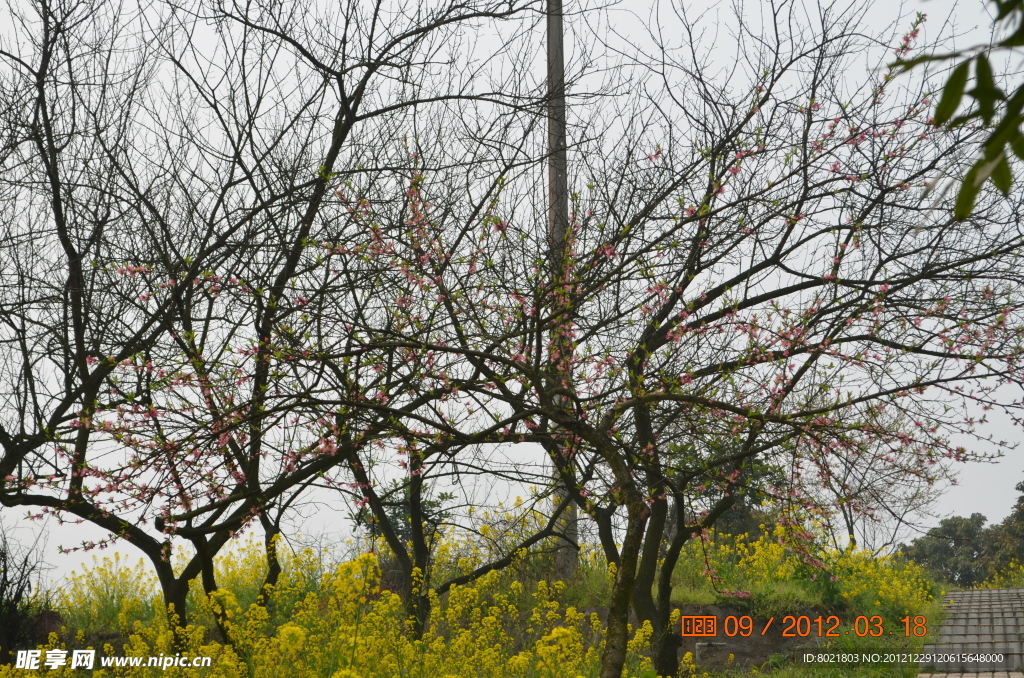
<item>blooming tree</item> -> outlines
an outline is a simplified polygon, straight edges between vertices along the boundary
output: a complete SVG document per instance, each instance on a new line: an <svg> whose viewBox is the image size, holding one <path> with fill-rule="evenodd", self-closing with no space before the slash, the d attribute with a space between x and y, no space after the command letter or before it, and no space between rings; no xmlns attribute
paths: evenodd
<svg viewBox="0 0 1024 678"><path fill-rule="evenodd" d="M280 403L315 384L297 379L291 365L311 353L292 350L294 325L308 302L295 282L325 272L305 257L309 242L336 235L344 213L331 188L337 177L377 172L375 139L396 135L419 107L478 99L499 106L507 95L478 90L471 71L436 69L435 56L458 42L462 25L513 17L525 7L517 3L382 3L370 8L357 1L320 11L307 3L165 4L135 13L102 0L82 3L43 0L5 12L14 27L1 44L4 150L0 228L0 380L0 503L91 522L140 548L156 569L166 599L183 625L188 582L199 575L208 594L216 588L212 558L233 535L258 519L268 533L269 584L277 573L272 540L296 491L343 461L339 448L369 445L389 423L369 410L347 419L341 434L332 420L309 421ZM168 556L174 538L188 540L196 553L178 574ZM348 386L358 393L374 384L358 382ZM205 30L216 39L194 40Z"/></svg>
<svg viewBox="0 0 1024 678"><path fill-rule="evenodd" d="M1019 196L985 196L980 209L966 222L922 202L923 185L941 166L967 171L963 150L973 131L938 132L927 120L928 86L897 90L884 69L853 85L851 58L865 53L856 9L837 16L823 10L822 25L800 32L776 14L764 31L740 34L749 67L728 85L717 84L689 49L638 56L638 68L657 62L662 89L632 72L633 91L652 91L652 101L602 100L602 111L614 117L599 135L596 113L569 166L578 186L567 242L568 265L561 281L547 275L548 244L532 171L510 172L469 194L494 197L458 206L448 183L416 171L401 206L363 204L360 218L375 234L376 294L356 324L363 349L388 374L403 364L417 373L417 389L402 395L407 403L434 388L445 394L414 410L387 403L415 444L408 450L410 476L425 472L427 462L475 445L545 444L579 509L595 521L607 557L615 566L603 676L619 676L625 651L628 608L654 625L658 672L673 675L678 639L670 625L673 564L687 540L701 535L729 508L755 468L785 468L790 480L772 490L799 538L804 515L827 512L815 485L828 481L852 511L877 509L836 475L843 459L891 479L911 476L928 485L944 477L944 464L976 457L952 437L979 434L972 406L1017 408L998 397L998 386L1020 380ZM904 54L913 47L921 16L895 48ZM683 14L683 34L696 46L698 32ZM561 349L562 336L572 340L572 352Z"/></svg>

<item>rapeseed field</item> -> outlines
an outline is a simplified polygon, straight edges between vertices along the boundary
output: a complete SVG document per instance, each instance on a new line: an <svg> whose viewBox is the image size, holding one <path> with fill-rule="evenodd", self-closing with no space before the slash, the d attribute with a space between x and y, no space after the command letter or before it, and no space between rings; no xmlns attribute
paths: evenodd
<svg viewBox="0 0 1024 678"><path fill-rule="evenodd" d="M593 678L598 675L605 634L598 604L608 590L610 571L597 549L584 552L580 581L565 584L534 577L526 556L512 568L487 574L469 585L454 587L442 596L432 595L430 621L418 639L399 596L382 581L381 563L387 554L363 553L333 564L323 551L281 549L283 573L265 601L260 596L266 567L262 544L250 541L217 559L217 592L207 597L197 584L189 594L189 624L177 644L162 608L158 588L142 562L132 566L119 557L99 559L51 593L65 625L39 650L91 648L101 657L209 656L209 667L98 667L88 671L62 666L45 672L56 678L73 676L151 678L436 678ZM689 543L674 574L675 602L740 606L754 615L777 615L809 608L844 610L844 614L882 615L893 626L905 615L937 614L940 592L920 567L897 556L879 556L863 551L798 550L777 529L757 536L713 534ZM655 678L650 657L652 628L646 623L633 626L624 678ZM463 568L475 565L465 549L449 543L437 551L452 562L438 562L438 567ZM797 667L743 667L743 674L804 675ZM708 675L688 653L681 660L680 676ZM24 677L30 672L0 666L0 678Z"/></svg>

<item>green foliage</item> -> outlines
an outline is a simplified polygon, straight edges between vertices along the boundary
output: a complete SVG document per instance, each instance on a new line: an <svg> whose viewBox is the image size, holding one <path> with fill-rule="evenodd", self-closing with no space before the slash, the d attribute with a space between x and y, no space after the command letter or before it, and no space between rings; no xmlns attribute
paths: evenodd
<svg viewBox="0 0 1024 678"><path fill-rule="evenodd" d="M279 548L283 572L266 608L255 603L266 571L262 542L252 540L217 558L216 577L222 588L208 599L197 586L192 590L193 624L187 631L187 652L215 658L211 670L189 670L191 678L258 676L373 678L377 676L449 676L474 675L497 678L595 678L598 672L604 628L589 609L606 605L613 572L598 549L584 550L578 577L574 581L549 583L543 579L548 551L521 557L510 567L432 599L433 615L422 639L411 636L400 598L382 587L377 557L365 554L334 566L321 550ZM681 596L689 601L749 606L757 616L779 616L822 606L855 614L884 614L888 625L909 612L934 618L938 590L924 577L922 568L897 557L878 557L866 552L835 552L812 545L806 553L791 543L782 526L756 538L712 533L708 541L692 540L685 549L674 577ZM147 656L174 651L151 577L140 567L109 558L72 577L62 599L69 629L57 647L68 647L78 633L105 640L112 634L121 636L106 653ZM458 571L485 556L478 546L440 539L437 567ZM626 676L638 678L650 672L650 625L632 629ZM211 633L215 607L227 615L226 629L233 647ZM771 672L778 677L820 675L804 668L782 664ZM682 661L682 675L700 675L692 659ZM491 529L481 530L496 541L506 535L490 533L497 518L490 516ZM882 675L851 670L836 675ZM150 674L136 670L130 678L150 678Z"/></svg>
<svg viewBox="0 0 1024 678"><path fill-rule="evenodd" d="M389 523L399 538L406 542L412 540L411 507L410 487L407 483L392 480L386 491L381 491L380 500ZM443 524L451 518L452 512L447 507L455 498L454 494L447 492L439 492L436 498L419 498L419 509L422 515L422 528L426 534L426 542L432 547L441 535ZM371 510L367 507L362 507L353 511L350 516L356 527L367 529L371 538L375 538L382 533L375 520Z"/></svg>
<svg viewBox="0 0 1024 678"><path fill-rule="evenodd" d="M1013 574L1024 559L1024 481L1016 486L1017 491L1022 493L1009 516L998 524L985 527L986 518L977 512L968 518L954 517L943 520L938 527L900 548L905 555L928 568L936 579L963 588L979 586L991 586L993 581L1006 582L1014 578Z"/></svg>
<svg viewBox="0 0 1024 678"><path fill-rule="evenodd" d="M987 519L981 513L974 513L969 518L953 517L941 521L939 526L900 549L905 556L927 567L938 579L963 588L973 587L985 578L985 572L980 561L984 550L985 535L984 524Z"/></svg>
<svg viewBox="0 0 1024 678"><path fill-rule="evenodd" d="M865 551L838 551L813 545L800 547L788 542L784 528L776 526L770 535L761 535L755 539L747 535L712 534L707 542L693 540L684 550L674 574L674 603L716 604L749 607L755 615L767 617L796 613L808 609L829 609L855 614L881 615L895 620L907 614L918 614L938 597L939 589L927 576L924 568L897 556L881 556Z"/></svg>
<svg viewBox="0 0 1024 678"><path fill-rule="evenodd" d="M294 551L279 542L278 552L282 570L276 585L272 590L266 605L267 616L266 625L268 631L285 623L292 617L298 607L310 596L322 596L325 577L335 568L324 549L307 547ZM251 539L229 554L216 559L216 581L220 590L229 591L238 609L249 610L261 595L267 569L262 543ZM189 592L189 609L198 611L197 623L209 628L215 627L214 617L198 581L194 581Z"/></svg>
<svg viewBox="0 0 1024 678"><path fill-rule="evenodd" d="M316 553L298 554L284 559L282 577L273 594L295 602L274 619L262 606L240 604L263 574L258 541L218 558L218 573L228 585L198 602L197 618L211 618L216 607L224 614L231 645L210 637L202 623L188 627L182 653L213 658L209 669L124 669L104 675L137 678L188 676L192 678L362 678L482 676L486 678L597 678L605 634L597 614L586 614L565 603L563 584L510 582L495 571L468 586L452 588L444 597L432 596L432 621L421 638L413 637L399 596L380 588L380 572L373 554L365 554L324 571L312 591L300 571ZM80 596L66 598L70 618L86 624L89 612L106 608L119 611L116 623L130 628L122 643L105 645L101 654L146 657L174 653L173 636L162 614L150 615L151 591L139 582L137 570L118 560L106 560L75 576L74 583L85 585ZM634 678L651 675L649 623L631 630L625 675ZM51 673L56 677L69 678L75 674L65 667ZM13 678L20 674L0 669L0 678ZM70 643L55 639L50 647L67 647ZM73 639L81 629L72 626L67 635ZM138 616L133 619L123 611L132 609ZM112 593L127 584L123 596Z"/></svg>
<svg viewBox="0 0 1024 678"><path fill-rule="evenodd" d="M983 555L983 561L987 577L991 578L1011 567L1013 563L1024 562L1024 482L1017 484L1015 489L1023 494L1018 499L1010 515L1000 523L990 528L985 541L985 551Z"/></svg>
<svg viewBox="0 0 1024 678"><path fill-rule="evenodd" d="M135 621L151 622L161 609L157 592L156 579L142 559L132 567L118 553L112 558L106 557L101 560L94 556L92 566L71 574L56 593L57 603L67 627L83 634L86 641L97 643L108 642L119 635L126 637Z"/></svg>
<svg viewBox="0 0 1024 678"><path fill-rule="evenodd" d="M953 128L978 121L989 129L988 134L982 145L982 153L962 182L955 204L954 215L959 220L965 219L973 209L980 189L989 178L1002 195L1007 195L1013 180L1009 159L1011 153L1024 160L1024 138L1019 127L1024 121L1024 85L1008 95L997 85L989 58L992 50L1011 50L1024 46L1024 0L991 0L997 7L996 30L1010 30L1007 37L993 44L941 55L927 55L895 64L905 70L926 62L963 59L950 74L935 110L934 123ZM963 113L955 117L965 95L974 101ZM974 88L967 90L972 66Z"/></svg>
<svg viewBox="0 0 1024 678"><path fill-rule="evenodd" d="M431 572L428 578L428 585L437 587L447 581L466 574L513 551L529 536L540 529L549 517L536 509L526 509L519 497L510 509L499 502L497 511L485 511L472 517L477 521L477 539L451 539L438 535L432 557ZM577 574L572 580L565 582L561 598L566 604L581 608L598 607L605 604L610 590L606 560L601 549L595 545L584 544L580 549ZM541 581L549 580L554 569L555 547L562 542L552 537L528 552L519 553L509 566L500 570L495 576L506 585L516 582L529 587ZM378 554L381 568L386 569L395 559L383 539L378 536L368 548Z"/></svg>

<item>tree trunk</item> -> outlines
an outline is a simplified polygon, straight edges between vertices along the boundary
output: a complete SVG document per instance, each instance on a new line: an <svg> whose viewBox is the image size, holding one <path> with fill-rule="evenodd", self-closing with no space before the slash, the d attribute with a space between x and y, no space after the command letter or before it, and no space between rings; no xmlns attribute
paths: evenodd
<svg viewBox="0 0 1024 678"><path fill-rule="evenodd" d="M664 576L660 577L658 594L654 608L654 616L651 620L653 635L651 641L654 667L659 676L675 676L679 670L678 651L681 644L680 629L671 624L672 607L671 598L672 587L670 582L671 574L668 563L665 563ZM671 565L674 570L675 559Z"/></svg>
<svg viewBox="0 0 1024 678"><path fill-rule="evenodd" d="M653 649L655 668L659 675L672 676L676 675L679 667L678 652L681 642L681 638L678 631L670 625L672 610L671 596L672 588L672 575L682 549L691 533L683 527L683 508L682 496L676 495L674 502L674 514L669 530L672 534L668 547L664 553L658 578L658 589L656 605L656 620L652 622L654 630Z"/></svg>
<svg viewBox="0 0 1024 678"><path fill-rule="evenodd" d="M683 547L695 532L683 526L683 497L677 493L674 498L675 510L674 521L675 527L673 536L661 560L661 569L657 576L658 586L656 602L652 601L651 606L654 612L651 621L654 633L652 640L655 668L658 675L673 676L678 672L678 649L682 640L678 631L670 625L672 610L671 594L672 590L672 575ZM714 505L705 518L700 529L712 526L719 518L735 504L735 497L728 493ZM645 547L644 560L649 556ZM658 547L659 551L663 539L659 539ZM666 502L665 515L667 515L667 500L661 500ZM650 588L647 593L650 600ZM652 540L649 533L648 541Z"/></svg>
<svg viewBox="0 0 1024 678"><path fill-rule="evenodd" d="M430 600L428 594L432 584L430 576L430 550L424 525L428 517L424 511L423 500L423 457L414 452L409 455L410 476L408 489L412 550L412 562L415 569L409 573L411 586L407 606L407 612L414 622L413 631L414 639L419 640L425 631L429 620L430 608Z"/></svg>
<svg viewBox="0 0 1024 678"><path fill-rule="evenodd" d="M186 601L188 589L188 580L175 577L171 564L166 561L154 562L162 591L169 627L172 631L175 650L184 650L186 641L184 630L188 623Z"/></svg>
<svg viewBox="0 0 1024 678"><path fill-rule="evenodd" d="M605 648L602 657L600 678L621 678L623 668L625 663L628 640L628 616L632 595L636 570L647 521L650 511L641 500L630 501L628 508L628 525L618 563L609 606Z"/></svg>
<svg viewBox="0 0 1024 678"><path fill-rule="evenodd" d="M216 582L213 555L210 551L208 542L205 538L191 539L196 551L196 557L201 563L201 581L205 595L213 600L212 609L215 622L220 633L225 643L237 649L228 627L228 615L221 602L214 595L218 588Z"/></svg>
<svg viewBox="0 0 1024 678"><path fill-rule="evenodd" d="M633 588L633 608L639 620L650 622L654 631L652 646L659 675L675 676L678 666L670 671L663 670L662 666L670 663L668 654L674 661L678 638L668 629L670 614L670 601L661 601L661 586L657 603L652 592L658 568L668 514L668 500L663 495L654 500L651 507L651 515ZM674 562L662 564L662 571L671 570L674 566ZM659 664L659 660L664 654L664 661Z"/></svg>
<svg viewBox="0 0 1024 678"><path fill-rule="evenodd" d="M282 570L277 547L277 543L280 532L279 527L269 519L265 512L260 512L260 520L265 532L265 549L267 564L267 573L264 579L260 594L257 598L257 603L265 608L269 607L270 599L273 589L276 585Z"/></svg>

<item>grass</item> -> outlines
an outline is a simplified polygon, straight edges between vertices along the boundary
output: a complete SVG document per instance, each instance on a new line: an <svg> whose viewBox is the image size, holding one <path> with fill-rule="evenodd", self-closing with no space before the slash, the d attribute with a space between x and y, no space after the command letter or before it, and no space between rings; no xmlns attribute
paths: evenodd
<svg viewBox="0 0 1024 678"><path fill-rule="evenodd" d="M777 527L772 535L712 535L705 541L694 540L687 545L673 574L674 591L673 602L680 604L719 604L745 608L760 616L777 616L811 610L828 610L900 618L908 614L915 615L942 592L921 567L898 556L879 556L863 551L839 551L815 546L788 543L784 531Z"/></svg>
<svg viewBox="0 0 1024 678"><path fill-rule="evenodd" d="M672 600L678 604L715 605L744 612L756 618L755 628L762 628L769 616L779 623L785 615L836 615L842 620L840 631L851 630L825 649L859 653L887 648L918 651L929 638L903 637L902 617L924 615L929 621L929 636L937 633L941 614L941 588L927 575L924 569L897 556L876 556L867 552L841 551L790 542L782 530L756 536L711 534L707 540L689 543L672 578L676 587ZM777 678L801 678L815 676L915 676L918 668L883 665L795 665L789 655L779 654L759 667L759 673ZM884 638L857 637L853 630L857 616L882 617L886 633ZM707 671L714 676L750 675L749 669ZM695 676L707 669L693 666Z"/></svg>

